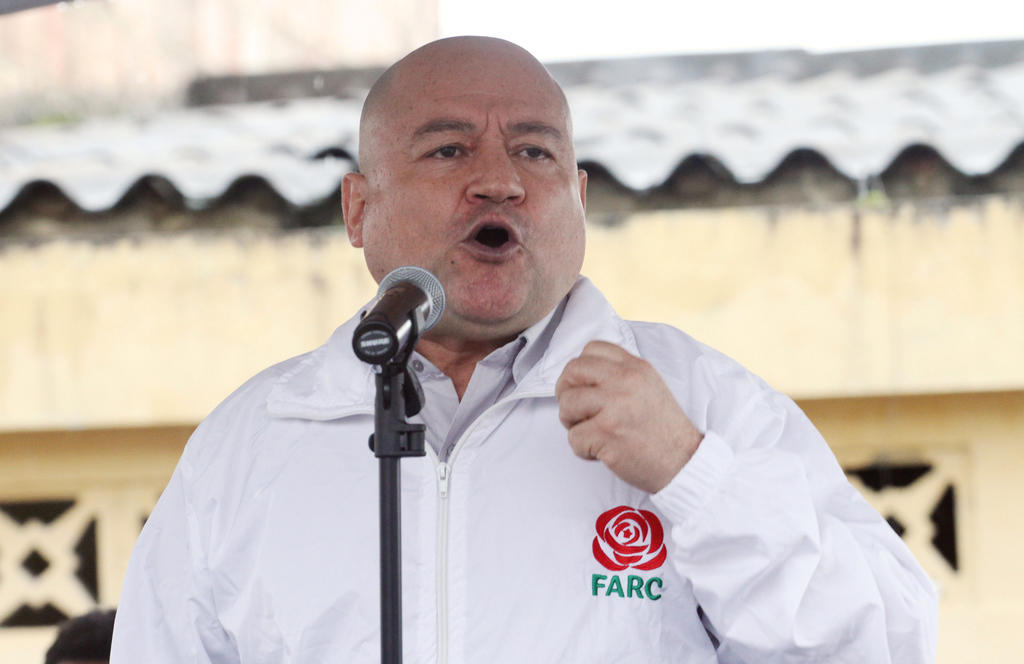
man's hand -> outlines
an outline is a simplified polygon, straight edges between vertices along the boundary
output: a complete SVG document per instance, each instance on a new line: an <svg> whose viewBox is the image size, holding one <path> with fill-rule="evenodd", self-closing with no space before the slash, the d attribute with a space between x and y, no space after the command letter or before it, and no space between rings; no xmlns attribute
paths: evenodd
<svg viewBox="0 0 1024 664"><path fill-rule="evenodd" d="M654 493L664 488L692 456L703 437L680 407L661 377L650 363L611 343L592 340L583 350L580 356L567 364L557 382L555 392L560 408L560 420L568 430L568 439L575 453L582 458L600 460L620 478L635 487Z"/></svg>

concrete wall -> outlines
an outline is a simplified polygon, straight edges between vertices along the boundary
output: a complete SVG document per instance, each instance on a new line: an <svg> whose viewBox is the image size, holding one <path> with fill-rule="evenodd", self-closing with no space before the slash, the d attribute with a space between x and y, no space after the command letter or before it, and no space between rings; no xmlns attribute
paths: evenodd
<svg viewBox="0 0 1024 664"><path fill-rule="evenodd" d="M246 233L151 236L102 242L64 241L0 249L0 429L77 428L195 422L252 373L280 360L312 349L376 291L358 252L349 248L343 232L333 231L283 235Z"/></svg>
<svg viewBox="0 0 1024 664"><path fill-rule="evenodd" d="M995 197L956 207L867 210L844 206L782 212L763 209L638 214L613 227L591 222L585 271L626 317L668 321L740 360L785 392L801 398L1011 390L1024 386L1024 201ZM314 348L376 291L357 251L349 247L343 230L337 228L278 234L249 232L152 235L101 241L67 239L34 245L8 245L0 254L0 428L10 430L196 422L246 377L273 362Z"/></svg>
<svg viewBox="0 0 1024 664"><path fill-rule="evenodd" d="M666 321L727 352L788 393L801 397L999 390L1024 387L1024 198L985 197L966 204L924 204L875 209L847 205L785 210L759 208L642 214L610 229L596 225L589 233L589 253L584 268L625 316Z"/></svg>

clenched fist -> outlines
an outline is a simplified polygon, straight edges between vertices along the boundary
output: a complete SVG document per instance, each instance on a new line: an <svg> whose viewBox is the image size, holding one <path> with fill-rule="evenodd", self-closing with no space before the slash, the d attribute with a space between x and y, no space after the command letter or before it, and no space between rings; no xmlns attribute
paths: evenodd
<svg viewBox="0 0 1024 664"><path fill-rule="evenodd" d="M654 493L664 488L690 459L703 437L682 410L659 374L650 363L611 343L594 340L586 345L581 354L567 364L557 382L555 392L559 405L561 422L568 430L568 439L575 453L582 458L600 460L620 478L635 487Z"/></svg>

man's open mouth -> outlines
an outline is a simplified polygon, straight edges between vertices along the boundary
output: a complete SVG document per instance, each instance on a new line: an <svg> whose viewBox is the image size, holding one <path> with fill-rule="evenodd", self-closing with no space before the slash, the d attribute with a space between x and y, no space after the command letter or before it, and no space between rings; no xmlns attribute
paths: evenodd
<svg viewBox="0 0 1024 664"><path fill-rule="evenodd" d="M506 228L495 226L484 226L474 235L474 240L478 243L490 248L496 249L501 247L511 240L510 235Z"/></svg>
<svg viewBox="0 0 1024 664"><path fill-rule="evenodd" d="M478 259L488 261L504 261L513 255L517 250L521 241L516 228L511 222L498 215L494 215L480 220L469 232L465 242L468 249L475 253Z"/></svg>

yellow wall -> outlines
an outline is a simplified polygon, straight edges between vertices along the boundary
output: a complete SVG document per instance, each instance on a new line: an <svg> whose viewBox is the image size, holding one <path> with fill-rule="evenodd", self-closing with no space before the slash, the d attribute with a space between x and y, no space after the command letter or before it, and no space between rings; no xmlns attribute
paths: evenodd
<svg viewBox="0 0 1024 664"><path fill-rule="evenodd" d="M1024 202L993 197L973 204L933 211L906 206L895 212L840 206L812 210L753 209L639 214L614 227L590 224L585 270L625 316L671 322L738 359L782 390L799 397L1003 390L1024 387ZM313 348L375 291L358 251L350 248L341 229L276 234L250 232L153 235L102 242L67 239L34 246L7 246L0 255L0 429L16 429L143 425L197 421L243 379L273 362Z"/></svg>
<svg viewBox="0 0 1024 664"><path fill-rule="evenodd" d="M7 247L0 256L0 430L131 426L198 421L247 377L273 363L316 347L376 290L358 254L337 230L280 235L247 233L150 236L99 243L82 240L63 240L36 246Z"/></svg>
<svg viewBox="0 0 1024 664"><path fill-rule="evenodd" d="M907 205L895 210L859 210L846 204L812 210L747 209L656 213L635 216L619 227L591 227L585 272L601 287L624 316L669 321L739 360L787 393L803 397L1010 389L1024 386L1024 201L994 197L968 205L927 209Z"/></svg>

